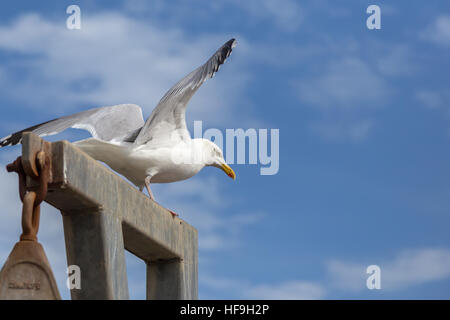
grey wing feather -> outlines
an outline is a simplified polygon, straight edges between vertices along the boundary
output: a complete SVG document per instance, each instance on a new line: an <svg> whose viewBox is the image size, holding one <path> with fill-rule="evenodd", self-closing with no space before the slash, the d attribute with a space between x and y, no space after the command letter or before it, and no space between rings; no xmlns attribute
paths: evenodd
<svg viewBox="0 0 450 320"><path fill-rule="evenodd" d="M190 99L207 78L212 78L231 53L236 43L235 39L231 39L215 52L215 54L204 64L190 73L171 88L163 97L155 108L138 135L135 141L137 145L145 144L153 140L165 141L176 138L183 140L191 138L186 126L185 115L186 107ZM172 136L175 132L176 137Z"/></svg>
<svg viewBox="0 0 450 320"><path fill-rule="evenodd" d="M140 129L144 124L141 107L133 104L124 104L120 105L96 108L45 122L17 132L4 138L0 139L0 147L17 144L21 142L22 136L24 132L33 132L41 136L53 135L69 128L73 128L84 129L90 132L93 137L104 141L123 140L129 135Z"/></svg>

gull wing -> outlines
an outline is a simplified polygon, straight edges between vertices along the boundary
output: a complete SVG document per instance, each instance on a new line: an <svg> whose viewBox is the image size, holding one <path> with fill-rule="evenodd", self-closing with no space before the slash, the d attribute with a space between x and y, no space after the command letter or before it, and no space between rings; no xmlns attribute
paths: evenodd
<svg viewBox="0 0 450 320"><path fill-rule="evenodd" d="M103 107L92 109L71 115L59 118L42 123L17 132L1 139L0 140L0 147L17 144L21 142L22 136L24 132L33 132L41 136L54 135L66 129L71 128L83 129L89 131L93 137L105 141L113 141L111 140L123 141L127 139L127 136L132 135L141 128L144 124L141 107L133 104L123 104L121 105Z"/></svg>
<svg viewBox="0 0 450 320"><path fill-rule="evenodd" d="M171 88L163 97L155 108L136 138L135 144L140 145L148 143L154 140L153 143L162 144L166 142L173 144L180 140L186 141L191 138L186 126L185 113L187 105L190 99L207 78L212 78L231 53L236 43L235 39L231 39L215 52L215 54L204 64L190 73Z"/></svg>

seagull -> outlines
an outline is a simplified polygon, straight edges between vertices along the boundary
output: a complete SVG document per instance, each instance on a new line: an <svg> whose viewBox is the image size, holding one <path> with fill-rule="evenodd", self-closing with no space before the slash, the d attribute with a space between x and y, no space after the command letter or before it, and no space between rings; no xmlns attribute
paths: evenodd
<svg viewBox="0 0 450 320"><path fill-rule="evenodd" d="M166 92L147 120L144 122L142 110L137 104L125 104L96 108L48 121L17 132L0 139L0 148L20 143L24 132L32 132L40 136L45 136L57 134L68 128L84 129L90 133L92 138L73 142L76 146L93 158L106 164L115 171L124 176L142 191L145 187L151 200L156 200L150 188L150 183L168 183L187 179L195 175L206 166L213 166L221 169L232 179L236 178L235 171L225 162L222 151L218 146L208 139L192 139L186 125L185 114L187 105L190 99L207 78L212 78L229 56L236 44L236 39L231 39L222 46L202 65L187 75Z"/></svg>

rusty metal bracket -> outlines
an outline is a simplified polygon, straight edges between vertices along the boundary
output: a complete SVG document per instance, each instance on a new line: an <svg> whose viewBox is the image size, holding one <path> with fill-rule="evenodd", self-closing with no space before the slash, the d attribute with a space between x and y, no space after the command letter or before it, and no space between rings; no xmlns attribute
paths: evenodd
<svg viewBox="0 0 450 320"><path fill-rule="evenodd" d="M39 227L40 215L40 205L46 198L48 189L48 185L50 178L50 167L51 165L50 148L40 145L42 149L47 149L47 153L41 149L34 152L35 156L34 162L30 159L23 159L22 157L18 157L13 163L7 165L7 172L18 172L19 180L19 192L20 198L23 203L22 216L22 234L19 239L22 241L37 241L37 235ZM27 176L39 181L37 190L30 190L27 187Z"/></svg>

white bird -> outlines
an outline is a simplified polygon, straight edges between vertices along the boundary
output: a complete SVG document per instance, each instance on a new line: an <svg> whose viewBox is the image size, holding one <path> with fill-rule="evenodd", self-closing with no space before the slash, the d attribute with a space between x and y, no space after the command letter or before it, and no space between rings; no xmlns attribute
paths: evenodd
<svg viewBox="0 0 450 320"><path fill-rule="evenodd" d="M221 169L230 177L235 179L235 173L225 161L222 150L214 143L206 139L192 139L186 125L185 112L189 100L207 78L212 78L231 53L236 44L235 39L231 39L218 49L212 57L204 64L190 73L176 84L165 94L144 124L141 107L133 104L127 104L91 109L75 114L59 118L27 128L0 139L0 147L21 143L23 132L33 132L41 136L56 134L68 128L86 129L93 137L73 143L95 159L103 162L135 184L142 191L145 186L150 198L155 199L150 187L150 183L168 183L187 179L195 175L205 166L213 166Z"/></svg>

